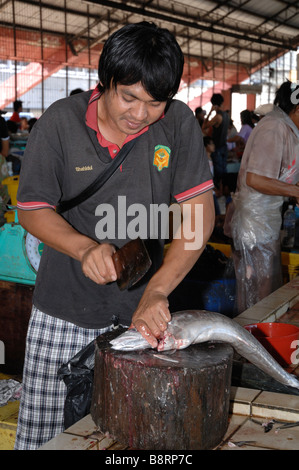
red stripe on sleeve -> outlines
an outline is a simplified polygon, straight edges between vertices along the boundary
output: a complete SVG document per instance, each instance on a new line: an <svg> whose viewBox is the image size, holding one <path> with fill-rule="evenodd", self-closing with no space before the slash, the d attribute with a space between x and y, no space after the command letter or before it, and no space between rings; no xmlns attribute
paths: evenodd
<svg viewBox="0 0 299 470"><path fill-rule="evenodd" d="M178 203L183 202L188 199L192 198L207 191L208 190L213 188L214 186L213 180L208 180L208 181L181 193L175 196L176 199Z"/></svg>
<svg viewBox="0 0 299 470"><path fill-rule="evenodd" d="M31 210L47 208L56 209L56 206L43 202L28 202L22 203L24 202L17 201L17 208L23 210Z"/></svg>

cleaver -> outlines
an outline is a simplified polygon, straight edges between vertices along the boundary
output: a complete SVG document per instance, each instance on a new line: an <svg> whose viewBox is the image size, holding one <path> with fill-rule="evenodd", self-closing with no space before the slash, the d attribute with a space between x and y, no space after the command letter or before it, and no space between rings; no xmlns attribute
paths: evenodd
<svg viewBox="0 0 299 470"><path fill-rule="evenodd" d="M117 275L117 284L120 290L128 289L137 283L148 271L152 263L144 243L140 238L138 238L130 241L114 253L112 257Z"/></svg>

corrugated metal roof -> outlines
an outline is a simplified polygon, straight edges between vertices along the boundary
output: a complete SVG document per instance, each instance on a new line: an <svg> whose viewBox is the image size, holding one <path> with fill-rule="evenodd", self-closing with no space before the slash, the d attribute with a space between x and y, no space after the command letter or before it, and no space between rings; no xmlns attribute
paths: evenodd
<svg viewBox="0 0 299 470"><path fill-rule="evenodd" d="M82 0L5 0L0 4L0 37L8 36L16 32L23 44L23 57L26 61L30 52L25 50L26 39L32 45L35 36L30 37L29 33L42 33L43 47L54 47L59 36L67 40L70 51L66 60L73 54L73 61L89 48L96 52L89 60L90 65L97 65L90 62L97 60L102 44L113 31L128 23L133 23L143 20L153 21L173 31L186 57L185 80L193 80L201 78L214 78L219 73L227 84L236 83L236 73L240 81L254 71L290 50L296 50L299 45L299 2L290 0L233 0L229 1L189 0ZM7 46L0 47L0 59L7 59L9 54ZM44 59L50 55L45 52ZM27 36L22 36L25 31Z"/></svg>

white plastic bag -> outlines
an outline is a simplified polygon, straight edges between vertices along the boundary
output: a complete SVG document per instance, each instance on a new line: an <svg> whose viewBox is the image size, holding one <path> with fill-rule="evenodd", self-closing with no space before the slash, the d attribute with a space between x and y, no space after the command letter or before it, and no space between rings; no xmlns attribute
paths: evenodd
<svg viewBox="0 0 299 470"><path fill-rule="evenodd" d="M0 406L6 405L9 401L13 401L21 399L20 398L21 393L22 385L21 383L12 379L8 379L6 380L0 380Z"/></svg>

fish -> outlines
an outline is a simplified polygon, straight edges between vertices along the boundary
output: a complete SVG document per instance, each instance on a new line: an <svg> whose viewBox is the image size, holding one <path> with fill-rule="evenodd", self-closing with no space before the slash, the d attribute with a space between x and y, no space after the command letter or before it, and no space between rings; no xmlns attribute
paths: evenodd
<svg viewBox="0 0 299 470"><path fill-rule="evenodd" d="M184 349L193 344L209 342L220 342L230 344L238 354L267 374L279 382L287 386L299 389L299 381L294 375L289 373L281 366L252 334L234 320L220 313L203 310L186 310L173 313L171 319L163 335L159 340L157 348L159 352ZM112 348L117 350L130 351L151 348L151 346L141 334L136 330L132 328L111 341Z"/></svg>

